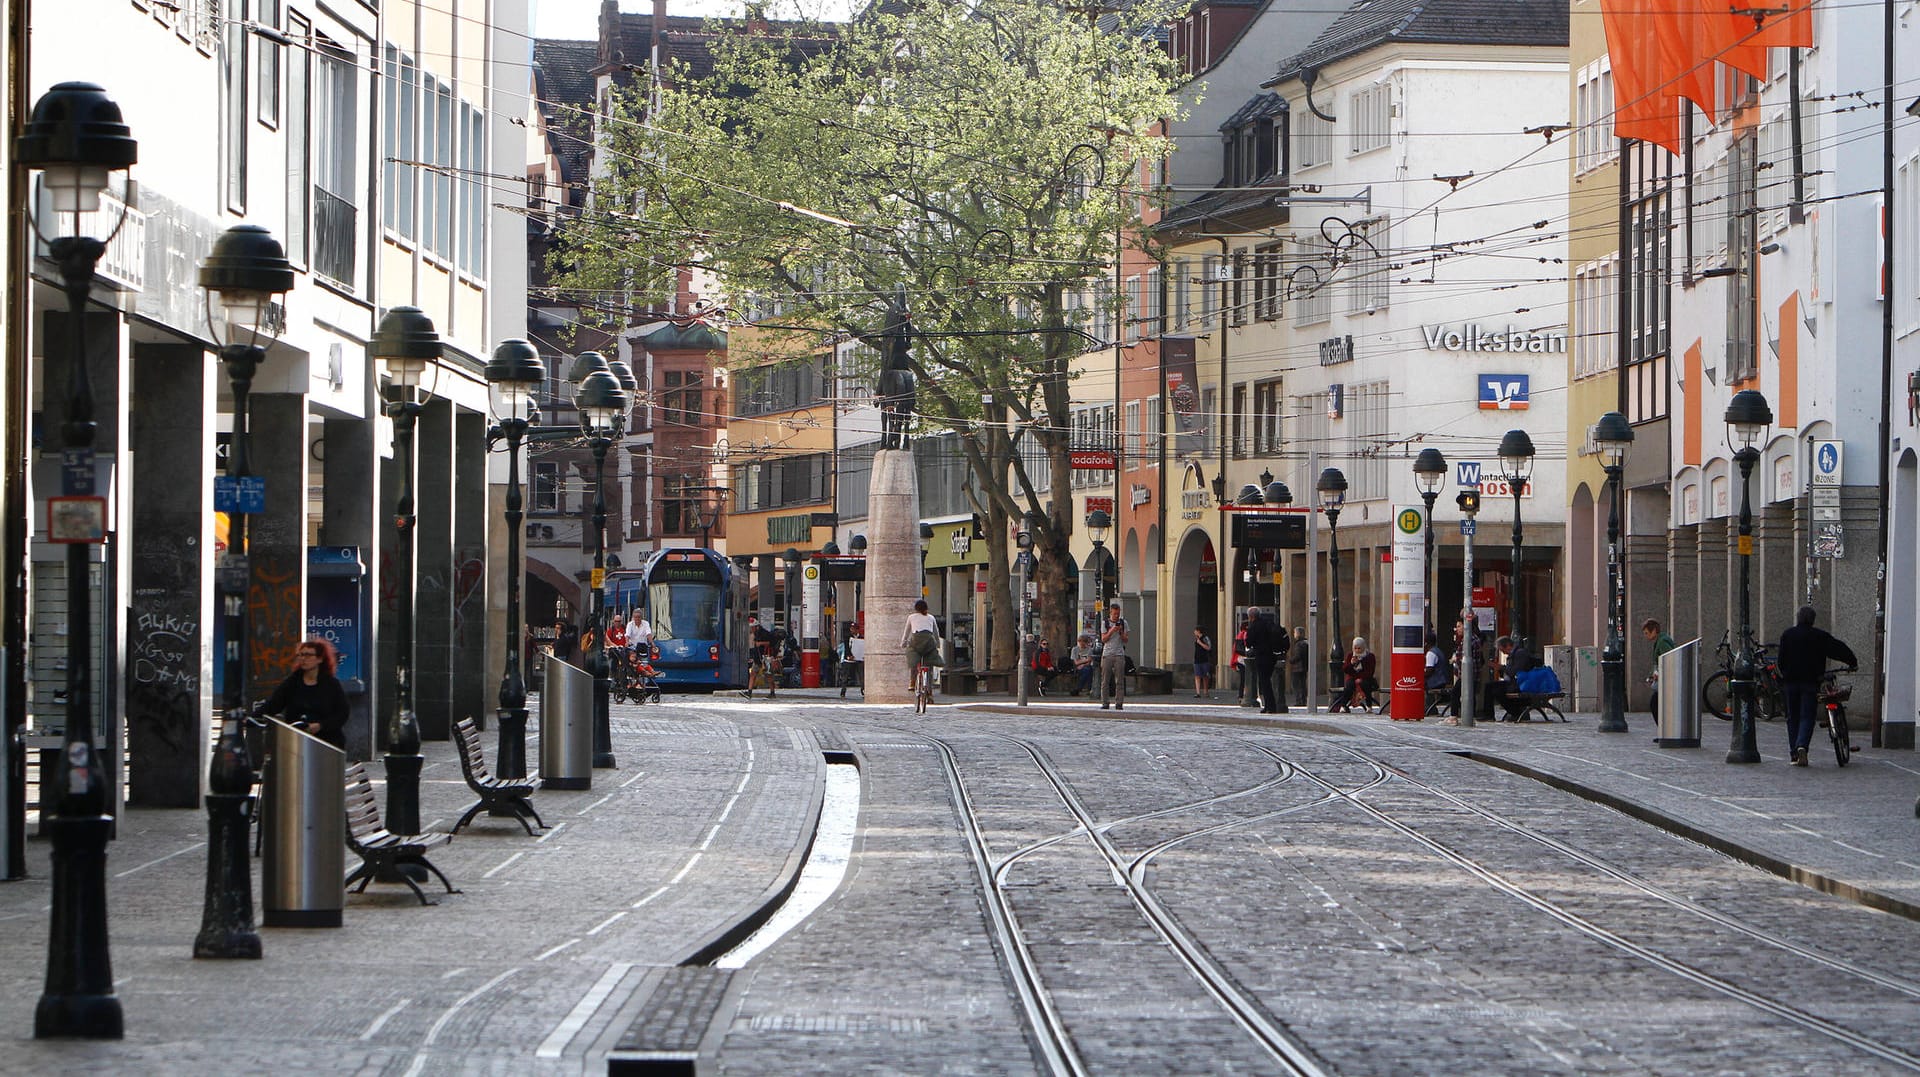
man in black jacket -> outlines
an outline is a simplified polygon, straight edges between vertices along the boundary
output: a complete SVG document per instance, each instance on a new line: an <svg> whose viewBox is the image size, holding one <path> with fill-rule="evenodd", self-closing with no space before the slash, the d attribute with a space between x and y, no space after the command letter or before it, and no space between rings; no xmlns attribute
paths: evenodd
<svg viewBox="0 0 1920 1077"><path fill-rule="evenodd" d="M1817 614L1813 605L1802 605L1796 613L1796 624L1783 632L1777 654L1777 665L1785 699L1792 766L1808 766L1808 749L1815 724L1817 693L1829 659L1837 660L1850 668L1857 667L1857 658L1848 646L1814 624Z"/></svg>
<svg viewBox="0 0 1920 1077"><path fill-rule="evenodd" d="M1260 610L1250 610L1251 618L1247 633L1247 641L1262 713L1284 713L1287 707L1277 691L1276 666L1287 649L1287 640L1282 629L1272 615Z"/></svg>

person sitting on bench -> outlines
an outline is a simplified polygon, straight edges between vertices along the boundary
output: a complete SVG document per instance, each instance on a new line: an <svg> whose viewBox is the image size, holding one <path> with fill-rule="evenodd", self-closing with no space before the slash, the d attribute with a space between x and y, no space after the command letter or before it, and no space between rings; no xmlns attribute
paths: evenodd
<svg viewBox="0 0 1920 1077"><path fill-rule="evenodd" d="M1365 708L1372 710L1379 708L1374 694L1377 689L1377 658L1367 647L1364 637L1354 637L1350 652L1342 664L1342 688L1329 709L1330 713L1349 712L1357 697Z"/></svg>

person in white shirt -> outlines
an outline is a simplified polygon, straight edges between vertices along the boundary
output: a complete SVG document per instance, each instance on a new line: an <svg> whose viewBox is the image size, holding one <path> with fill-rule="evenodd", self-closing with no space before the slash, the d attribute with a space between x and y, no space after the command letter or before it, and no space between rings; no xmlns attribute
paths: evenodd
<svg viewBox="0 0 1920 1077"><path fill-rule="evenodd" d="M918 656L918 661L911 663L909 689L915 688L911 678L917 673L918 665L943 666L944 662L940 653L940 637L938 621L930 614L927 602L923 599L915 601L914 612L907 617L900 646Z"/></svg>
<svg viewBox="0 0 1920 1077"><path fill-rule="evenodd" d="M644 656L650 655L654 637L653 628L641 609L637 608L631 614L627 630L627 641L630 649Z"/></svg>

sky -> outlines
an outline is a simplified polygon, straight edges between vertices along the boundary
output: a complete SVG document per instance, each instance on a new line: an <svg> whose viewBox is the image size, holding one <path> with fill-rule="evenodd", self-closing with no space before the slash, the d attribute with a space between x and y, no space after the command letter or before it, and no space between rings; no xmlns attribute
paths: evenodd
<svg viewBox="0 0 1920 1077"><path fill-rule="evenodd" d="M600 0L533 0L535 38L587 40L596 37ZM667 11L670 16L732 16L740 14L742 6L740 0L668 0ZM843 18L853 0L803 0L809 10L822 10L828 17ZM651 12L652 0L620 0L621 11L635 13ZM787 13L778 9L789 5L775 3L768 12L777 17Z"/></svg>

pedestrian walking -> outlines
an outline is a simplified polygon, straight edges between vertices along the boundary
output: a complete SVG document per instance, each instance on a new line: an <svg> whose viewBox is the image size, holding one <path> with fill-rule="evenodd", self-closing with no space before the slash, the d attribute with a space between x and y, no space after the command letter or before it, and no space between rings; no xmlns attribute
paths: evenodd
<svg viewBox="0 0 1920 1077"><path fill-rule="evenodd" d="M1857 659L1849 646L1815 625L1817 613L1812 605L1803 605L1798 609L1794 626L1785 630L1781 636L1776 658L1786 705L1791 765L1807 767L1809 746L1815 724L1817 695L1829 658L1842 663L1851 669L1857 667Z"/></svg>
<svg viewBox="0 0 1920 1077"><path fill-rule="evenodd" d="M1288 679L1294 705L1306 707L1311 649L1306 628L1301 626L1294 629L1294 637L1291 642L1287 654Z"/></svg>
<svg viewBox="0 0 1920 1077"><path fill-rule="evenodd" d="M1234 637L1235 664L1238 675L1236 689L1241 707L1257 706L1258 698L1254 679L1253 654L1249 641L1249 635L1256 609L1250 608L1243 611L1241 620Z"/></svg>
<svg viewBox="0 0 1920 1077"><path fill-rule="evenodd" d="M1210 699L1215 650L1213 642L1202 626L1196 626L1193 630L1193 672L1196 698Z"/></svg>
<svg viewBox="0 0 1920 1077"><path fill-rule="evenodd" d="M579 639L579 631L569 622L563 619L556 621L552 655L564 662L573 664L576 660L576 650Z"/></svg>
<svg viewBox="0 0 1920 1077"><path fill-rule="evenodd" d="M1645 682L1650 688L1649 710L1657 720L1658 714L1658 678L1659 658L1675 648L1676 644L1671 635L1663 630L1661 623L1657 619L1647 618L1641 627L1644 638L1651 644L1652 661L1650 670Z"/></svg>
<svg viewBox="0 0 1920 1077"><path fill-rule="evenodd" d="M1108 607L1108 619L1100 633L1101 653L1100 673L1102 709L1107 709L1110 702L1115 709L1123 709L1128 658L1126 648L1129 638L1128 627L1119 604L1115 602Z"/></svg>
<svg viewBox="0 0 1920 1077"><path fill-rule="evenodd" d="M1277 694L1275 671L1287 647L1284 630L1270 614L1256 608L1250 611L1252 615L1248 631L1248 639L1254 684L1259 696L1260 709L1264 713L1285 713L1286 707Z"/></svg>

